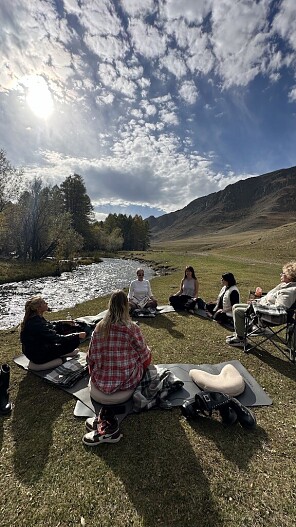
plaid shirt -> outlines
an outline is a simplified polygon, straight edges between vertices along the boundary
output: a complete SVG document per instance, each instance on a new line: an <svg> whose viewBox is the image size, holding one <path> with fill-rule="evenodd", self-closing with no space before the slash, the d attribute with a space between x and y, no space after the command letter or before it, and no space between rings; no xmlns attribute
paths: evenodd
<svg viewBox="0 0 296 527"><path fill-rule="evenodd" d="M91 340L88 353L88 361L91 380L96 388L107 394L113 393L119 390L124 390L135 388L141 380L145 369L151 361L151 352L145 341L140 328L135 323L131 323L128 327L123 325L113 324L111 327L108 339L104 339L102 332L94 330Z"/></svg>

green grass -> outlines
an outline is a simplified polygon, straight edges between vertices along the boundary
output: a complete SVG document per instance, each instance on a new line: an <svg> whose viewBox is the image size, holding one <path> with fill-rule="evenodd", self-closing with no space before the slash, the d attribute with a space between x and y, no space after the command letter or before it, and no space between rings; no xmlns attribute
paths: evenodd
<svg viewBox="0 0 296 527"><path fill-rule="evenodd" d="M184 314L167 314L141 322L141 327L152 350L154 363L214 363L235 359L239 359L273 399L273 406L255 409L258 425L251 433L238 426L227 429L216 418L189 423L182 418L179 409L168 411L156 410L125 418L121 426L124 437L117 445L101 445L93 450L83 446L81 439L85 431L84 421L73 417L75 401L71 396L48 385L35 376L20 369L13 363L12 358L20 353L18 330L0 331L0 360L11 365L11 397L14 407L11 417L0 419L1 466L0 471L1 513L3 527L72 527L81 525L82 516L87 527L258 527L293 527L296 519L295 498L296 468L294 458L296 444L295 399L296 368L276 352L257 355L244 355L241 350L231 348L225 344L226 330L206 320ZM219 291L221 272L230 270L236 275L243 298L247 298L248 290L258 285L268 290L278 282L281 266L286 260L284 251L275 258L266 253L263 258L245 253L240 257L226 250L200 254L196 248L189 245L186 249L170 251L154 249L151 253L133 253L137 257L156 262L158 270L175 269L170 275L162 274L152 281L152 290L160 303L166 303L168 296L178 288L185 265L194 265L200 281L200 295L207 300L214 299ZM106 308L108 298L100 298L78 306L73 311L73 316L96 313ZM47 315L53 318L63 317L64 312Z"/></svg>

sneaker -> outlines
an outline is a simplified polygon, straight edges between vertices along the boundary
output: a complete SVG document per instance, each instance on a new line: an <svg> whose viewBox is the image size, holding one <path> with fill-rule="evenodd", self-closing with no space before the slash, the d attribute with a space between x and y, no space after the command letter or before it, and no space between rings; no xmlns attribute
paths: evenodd
<svg viewBox="0 0 296 527"><path fill-rule="evenodd" d="M234 338L232 337L237 337L236 333L234 331L231 335L227 335L226 337L226 341L229 341L227 340Z"/></svg>
<svg viewBox="0 0 296 527"><path fill-rule="evenodd" d="M228 345L239 347L244 347L244 339L236 336L234 336L225 340Z"/></svg>
<svg viewBox="0 0 296 527"><path fill-rule="evenodd" d="M89 431L83 438L83 443L91 446L95 446L100 443L104 442L109 443L117 442L121 439L122 435L120 434L118 420L113 411L106 407L102 407L99 413L98 417L94 417L86 420L86 427Z"/></svg>
<svg viewBox="0 0 296 527"><path fill-rule="evenodd" d="M251 332L250 332L252 336L259 336L263 335L268 336L273 334L272 330L266 327L260 327L254 326L256 327L252 327L252 328Z"/></svg>
<svg viewBox="0 0 296 527"><path fill-rule="evenodd" d="M87 432L90 432L94 430L97 430L98 422L98 417L96 416L94 417L93 417L86 419L85 424L85 425Z"/></svg>
<svg viewBox="0 0 296 527"><path fill-rule="evenodd" d="M106 434L108 433L101 434L97 431L94 430L84 435L83 439L82 440L85 445L90 446L97 446L98 444L105 443L115 443L119 442L122 437L123 437L119 429L117 431L112 434Z"/></svg>

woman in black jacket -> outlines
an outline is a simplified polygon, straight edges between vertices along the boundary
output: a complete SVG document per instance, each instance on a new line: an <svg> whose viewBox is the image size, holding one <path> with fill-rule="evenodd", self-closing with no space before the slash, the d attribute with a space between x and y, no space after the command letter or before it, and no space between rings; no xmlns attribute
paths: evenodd
<svg viewBox="0 0 296 527"><path fill-rule="evenodd" d="M72 321L68 321L48 322L44 317L44 313L48 310L48 306L44 299L40 296L35 296L26 302L25 307L25 315L21 327L20 339L22 344L22 349L25 356L31 361L37 364L42 364L64 356L75 356L78 352L77 348L81 340L85 339L86 332L73 333L65 335L60 334L65 323L72 325Z"/></svg>

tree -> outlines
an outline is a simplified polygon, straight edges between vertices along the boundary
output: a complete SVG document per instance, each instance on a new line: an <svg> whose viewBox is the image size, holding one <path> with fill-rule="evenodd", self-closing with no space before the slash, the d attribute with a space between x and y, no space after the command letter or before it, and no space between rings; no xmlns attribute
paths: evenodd
<svg viewBox="0 0 296 527"><path fill-rule="evenodd" d="M135 215L134 219L130 214L129 216L121 214L118 215L114 214L109 214L104 223L104 227L108 233L112 233L114 229L120 229L123 237L123 250L147 250L150 245L150 232L148 220L143 220L140 215Z"/></svg>
<svg viewBox="0 0 296 527"><path fill-rule="evenodd" d="M23 170L18 170L11 165L7 158L4 150L0 148L0 212L3 211L4 207L9 201L13 201L18 197L21 186L20 183L20 179L23 174Z"/></svg>
<svg viewBox="0 0 296 527"><path fill-rule="evenodd" d="M80 175L75 174L72 176L67 177L65 181L61 184L60 188L62 195L65 211L70 213L72 228L84 238L84 244L87 249L88 246L88 242L91 237L91 226L94 220L93 215L93 207L89 197L86 192L86 188L84 184L83 179Z"/></svg>

